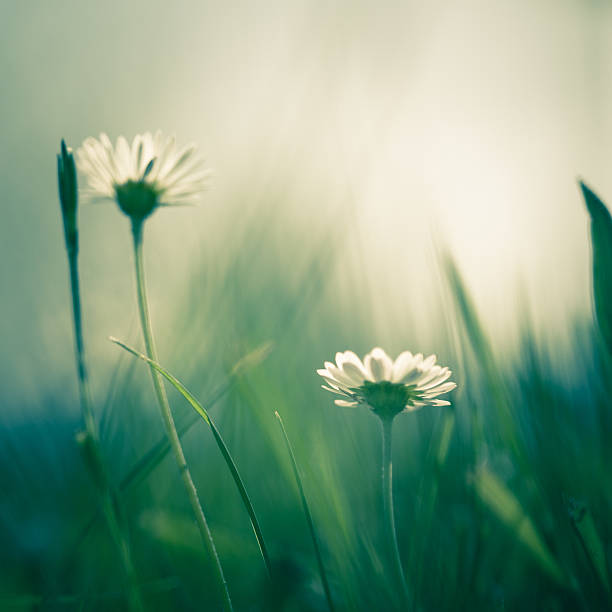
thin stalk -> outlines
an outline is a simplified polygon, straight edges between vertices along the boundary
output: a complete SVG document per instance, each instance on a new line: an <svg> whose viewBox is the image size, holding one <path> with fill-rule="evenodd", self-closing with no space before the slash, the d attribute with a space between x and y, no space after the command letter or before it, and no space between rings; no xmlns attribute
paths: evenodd
<svg viewBox="0 0 612 612"><path fill-rule="evenodd" d="M392 558L393 570L396 576L396 581L400 589L403 605L403 609L410 610L410 598L402 567L396 533L394 517L392 483L392 431L393 417L389 418L381 418L382 428L382 486L385 528L388 548Z"/></svg>
<svg viewBox="0 0 612 612"><path fill-rule="evenodd" d="M231 474L249 516L259 548L270 578L273 570L260 526L255 512L237 467L222 436L208 412L192 393L172 374L156 362L116 338L111 337L110 340L133 355L148 363L178 390L210 428L214 438Z"/></svg>
<svg viewBox="0 0 612 612"><path fill-rule="evenodd" d="M122 509L118 496L114 493L110 482L102 465L98 430L92 409L85 355L82 326L82 316L78 267L78 243L76 237L73 242L66 244L69 264L75 346L75 355L80 403L83 422L92 444L92 452L95 457L94 463L100 467L94 468L99 474L98 480L104 513L109 531L118 548L122 566L127 583L127 593L130 610L137 612L144 610L133 563L128 533L126 533L125 520L120 520L119 514L122 514Z"/></svg>
<svg viewBox="0 0 612 612"><path fill-rule="evenodd" d="M119 493L128 493L131 489L144 481L157 467L172 449L165 433L162 438L155 444L138 460L121 480L118 487ZM209 408L216 404L231 388L235 380L243 370L256 364L266 358L270 351L270 343L264 343L237 361L230 373L229 380L222 385L211 397L207 402ZM74 557L77 548L82 544L101 514L100 510L85 524L76 538L73 553L69 556ZM181 439L194 425L200 421L201 415L192 413L178 429L178 434ZM138 352L139 357L147 362L151 360Z"/></svg>
<svg viewBox="0 0 612 612"><path fill-rule="evenodd" d="M74 334L75 344L75 357L77 368L77 377L81 411L85 429L97 439L97 429L91 405L87 370L86 366L82 327L82 321L79 278L78 269L78 246L67 246L69 265L72 302Z"/></svg>
<svg viewBox="0 0 612 612"><path fill-rule="evenodd" d="M294 453L286 432L282 419L279 413L275 410L275 415L277 418L287 447L300 495L303 509L305 515L312 539L319 571L325 594L330 611L334 612L334 607L330 589L319 546L316 531L302 483Z"/></svg>
<svg viewBox="0 0 612 612"><path fill-rule="evenodd" d="M219 591L223 598L224 610L229 611L233 610L228 588L214 542L194 483L185 458L183 450L170 408L161 375L154 367L150 366L153 384L170 444L172 448L202 539L208 552L214 563L216 580ZM132 219L132 227L138 302L141 323L147 356L154 361L158 361L152 330L145 284L143 261L143 220Z"/></svg>

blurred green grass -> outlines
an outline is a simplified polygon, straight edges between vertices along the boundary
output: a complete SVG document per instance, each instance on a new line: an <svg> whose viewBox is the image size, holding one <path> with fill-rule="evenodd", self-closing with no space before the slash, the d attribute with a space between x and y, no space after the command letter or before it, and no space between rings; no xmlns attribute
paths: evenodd
<svg viewBox="0 0 612 612"><path fill-rule="evenodd" d="M451 366L459 386L449 409L429 408L397 419L394 452L397 526L402 559L418 610L468 609L599 610L611 606L606 559L610 554L611 521L609 363L590 319L577 319L569 333L572 345L538 341L526 314L522 315L518 352L498 345L482 325L468 288L450 254L442 254L436 339L423 346L405 304L405 318L385 322L383 337L377 335L381 296L371 295L358 265L347 267L346 238L331 221L305 235L278 200L265 214L249 215L227 230L225 244L212 261L198 261L183 296L165 296L175 304L174 322L160 334L171 350L160 359L210 410L236 461L260 521L274 563L275 579L269 584L246 513L208 428L199 421L184 434L185 448L215 539L237 610L326 610L326 603L293 471L273 412L281 412L301 470L337 610L390 610L394 600L384 563L379 486L380 443L377 419L366 410L337 408L320 388L315 369L339 350L349 348L361 353L380 343L392 354L404 349L437 353L440 361ZM122 576L103 522L96 522L84 537L83 530L97 513L96 496L74 443L76 400L67 393L45 400L45 421L11 424L0 429L0 538L0 609L123 609ZM134 559L148 610L216 608L209 561L204 557L172 459L165 459L146 479L122 490L130 521ZM144 365L119 353L117 369L93 407L101 422L102 449L116 485L164 434ZM239 358L267 342L273 346L268 358L232 378L231 369ZM193 411L172 388L167 389L178 423L190 423ZM228 391L209 405L226 385Z"/></svg>

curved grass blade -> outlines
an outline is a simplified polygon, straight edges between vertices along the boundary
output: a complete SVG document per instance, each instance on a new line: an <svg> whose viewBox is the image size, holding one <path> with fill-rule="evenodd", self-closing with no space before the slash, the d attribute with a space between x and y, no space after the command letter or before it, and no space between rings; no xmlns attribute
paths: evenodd
<svg viewBox="0 0 612 612"><path fill-rule="evenodd" d="M141 458L121 481L119 487L122 492L132 486L143 482L153 470L157 467L170 451L170 446L165 435ZM231 380L219 389L206 404L210 406L216 404L229 390L235 377L243 370L256 365L265 359L271 350L271 346L268 342L245 355L235 364L230 373ZM200 420L194 415L177 428L180 438Z"/></svg>
<svg viewBox="0 0 612 612"><path fill-rule="evenodd" d="M287 448L298 487L304 512L308 525L312 539L320 575L328 605L331 612L334 612L334 607L330 589L319 546L314 524L306 497L293 450L289 440L281 417L277 410L274 414L278 420Z"/></svg>
<svg viewBox="0 0 612 612"><path fill-rule="evenodd" d="M219 431L206 410L199 402L179 380L159 364L138 351L115 338L111 337L110 340L119 346L147 363L156 370L174 386L209 426L237 487L246 510L248 514L265 564L269 575L271 575L271 564L261 529L249 497L232 457Z"/></svg>
<svg viewBox="0 0 612 612"><path fill-rule="evenodd" d="M125 493L133 487L143 482L157 467L164 459L170 451L170 446L165 435L149 449L133 466L120 482L118 488L121 493ZM264 343L238 360L230 372L230 379L207 401L208 407L215 405L230 389L234 383L237 376L244 370L256 365L265 359L271 350L271 343ZM89 520L81 530L76 540L75 548L81 545L101 515L101 510ZM192 414L178 429L178 433L181 438L200 420L197 414Z"/></svg>

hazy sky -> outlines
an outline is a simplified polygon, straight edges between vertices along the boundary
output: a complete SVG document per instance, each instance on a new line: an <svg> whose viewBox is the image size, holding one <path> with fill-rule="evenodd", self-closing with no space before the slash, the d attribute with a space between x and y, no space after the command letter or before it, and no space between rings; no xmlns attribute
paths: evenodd
<svg viewBox="0 0 612 612"><path fill-rule="evenodd" d="M589 309L587 222L575 180L582 175L607 202L612 202L612 122L612 9L605 2L516 0L504 2L259 1L30 1L5 0L0 8L1 142L0 178L4 194L0 227L2 385L23 385L40 376L42 388L74 373L65 345L70 329L65 261L56 191L55 156L61 136L75 147L86 137L106 130L112 138L160 128L199 145L215 171L214 186L197 209L161 212L151 223L156 247L149 255L153 286L180 287L203 240L221 244L213 231L254 210L269 191L285 189L300 208L300 222L332 222L353 235L372 286L402 297L432 294L433 237L452 248L491 326L507 329L520 285L531 300L538 321L555 332L575 313ZM85 305L90 329L105 335L114 316L123 331L133 315L131 264L127 221L111 206L81 208ZM94 357L106 348L92 341ZM427 317L423 299L417 316Z"/></svg>

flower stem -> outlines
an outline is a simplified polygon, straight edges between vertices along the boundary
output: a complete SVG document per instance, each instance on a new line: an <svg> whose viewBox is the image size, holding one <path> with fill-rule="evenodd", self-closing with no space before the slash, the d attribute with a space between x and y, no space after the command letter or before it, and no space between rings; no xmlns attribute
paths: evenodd
<svg viewBox="0 0 612 612"><path fill-rule="evenodd" d="M148 363L179 391L196 412L208 425L238 489L240 496L249 516L269 577L272 577L272 567L263 536L258 520L244 484L229 450L218 429L207 410L183 384L172 374L156 362L116 338L110 337L110 340L133 355ZM183 432L179 430L179 438Z"/></svg>
<svg viewBox="0 0 612 612"><path fill-rule="evenodd" d="M223 598L224 609L229 612L233 610L227 585L213 539L201 505L195 485L185 459L184 453L171 411L161 376L153 366L150 367L154 387L169 441L177 463L181 477L189 498L202 539L210 556L214 563L218 589ZM143 262L143 219L132 218L132 227L139 312L146 350L148 357L154 361L158 361L157 353L154 342L146 292Z"/></svg>
<svg viewBox="0 0 612 612"><path fill-rule="evenodd" d="M393 417L381 418L382 428L382 486L385 527L388 549L392 558L393 570L396 576L396 582L400 589L403 605L402 609L406 610L410 609L410 602L409 591L405 579L402 567L395 527L393 503L392 480L392 431Z"/></svg>
<svg viewBox="0 0 612 612"><path fill-rule="evenodd" d="M127 592L130 611L137 612L144 610L132 558L127 529L118 495L114 491L103 467L99 443L99 435L97 425L93 414L85 356L82 326L82 316L78 267L78 241L76 237L73 242L66 244L68 256L70 277L75 345L75 355L80 403L83 422L92 446L91 452L95 457L93 470L99 475L92 474L94 481L98 482L104 513L109 531L119 550L121 561L127 584Z"/></svg>

